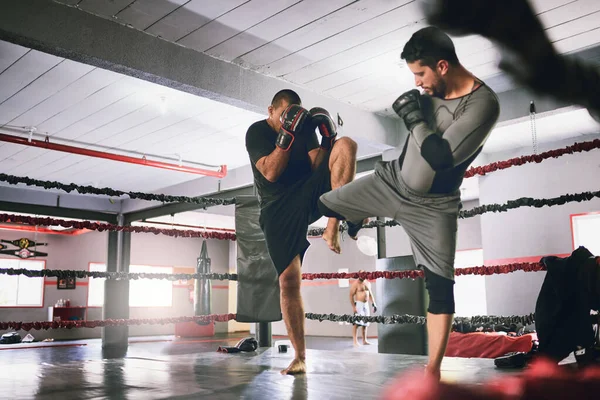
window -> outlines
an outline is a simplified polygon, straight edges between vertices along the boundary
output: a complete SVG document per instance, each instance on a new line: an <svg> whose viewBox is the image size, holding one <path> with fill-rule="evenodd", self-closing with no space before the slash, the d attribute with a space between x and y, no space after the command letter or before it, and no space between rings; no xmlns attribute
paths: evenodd
<svg viewBox="0 0 600 400"><path fill-rule="evenodd" d="M455 299L456 315L462 317L470 317L480 315L487 315L485 280L485 276L469 275L455 277ZM484 262L482 249L458 251L455 258L455 269L479 266L483 266Z"/></svg>
<svg viewBox="0 0 600 400"><path fill-rule="evenodd" d="M95 307L102 307L104 302L104 284L105 278L89 278L88 295L88 306ZM106 265L98 263L90 263L89 268L90 272L106 272Z"/></svg>
<svg viewBox="0 0 600 400"><path fill-rule="evenodd" d="M173 284L171 281L162 279L137 279L135 280L130 280L129 293L129 303L130 307L168 307L172 306L172 290ZM88 298L88 306L103 306L104 302L104 278L90 278ZM129 272L134 273L173 273L173 267L168 267L137 265L130 265ZM90 263L90 271L106 271L106 265L98 263Z"/></svg>
<svg viewBox="0 0 600 400"><path fill-rule="evenodd" d="M11 276L2 274L0 277L0 307L43 307L43 298L44 278L30 278L23 275L19 275ZM45 261L41 260L0 259L0 268L12 268L16 269L21 268L31 270L41 270L45 269Z"/></svg>
<svg viewBox="0 0 600 400"><path fill-rule="evenodd" d="M130 298L129 302L131 307L170 307L172 304L172 281L161 279L139 279L130 281ZM173 273L172 267L143 266L141 265L130 265L130 272L135 273Z"/></svg>
<svg viewBox="0 0 600 400"><path fill-rule="evenodd" d="M580 246L585 246L593 255L600 255L600 230L600 213L589 213L591 214L575 215L571 215L571 221L573 237L573 242L574 250Z"/></svg>

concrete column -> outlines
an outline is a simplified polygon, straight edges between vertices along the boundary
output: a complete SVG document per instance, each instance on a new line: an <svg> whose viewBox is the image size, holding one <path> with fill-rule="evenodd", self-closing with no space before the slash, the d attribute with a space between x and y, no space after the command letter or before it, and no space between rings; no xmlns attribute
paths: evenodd
<svg viewBox="0 0 600 400"><path fill-rule="evenodd" d="M104 296L103 319L129 319L129 280L116 280L108 279L105 281ZM107 272L128 272L130 260L131 234L122 232L109 232L108 242ZM113 349L127 349L128 343L128 326L118 326L114 327L106 327L102 328L102 347ZM123 215L118 216L118 224L123 225Z"/></svg>

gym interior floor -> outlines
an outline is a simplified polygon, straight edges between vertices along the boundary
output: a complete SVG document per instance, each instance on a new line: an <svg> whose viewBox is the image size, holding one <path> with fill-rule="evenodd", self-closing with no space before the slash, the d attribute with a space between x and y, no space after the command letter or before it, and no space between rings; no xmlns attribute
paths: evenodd
<svg viewBox="0 0 600 400"><path fill-rule="evenodd" d="M255 353L224 354L216 351L219 346L233 346L248 333L237 333L193 340L170 337L132 337L126 354L109 354L101 348L101 339L9 345L0 345L0 358L5 369L0 384L0 390L4 398L21 399L187 399L208 398L217 400L226 399L349 399L351 393L361 393L361 399L378 398L386 384L403 371L423 367L427 361L425 356L378 354L376 339L371 339L372 345L353 348L351 338L307 337L307 376L282 376L279 371L287 366L294 352L280 353L274 348L261 348ZM500 374L520 372L498 370L491 359L474 359L446 358L443 364L442 380L475 383L485 381ZM284 338L274 336L273 343Z"/></svg>

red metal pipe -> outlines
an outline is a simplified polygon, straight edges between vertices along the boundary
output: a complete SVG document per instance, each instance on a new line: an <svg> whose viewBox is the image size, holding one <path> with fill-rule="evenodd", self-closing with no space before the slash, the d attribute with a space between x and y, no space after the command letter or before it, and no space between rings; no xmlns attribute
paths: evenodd
<svg viewBox="0 0 600 400"><path fill-rule="evenodd" d="M4 134L0 133L0 141L41 148L75 154L112 160L122 162L176 171L215 177L222 178L227 175L227 165L221 165L219 170L217 171L185 166L157 161L148 160L144 158L138 158L110 153L65 145L32 139L31 142L26 138Z"/></svg>
<svg viewBox="0 0 600 400"><path fill-rule="evenodd" d="M0 230L20 231L33 232L44 234L65 235L70 236L74 236L86 233L91 231L86 229L82 229L66 231L55 231L49 228L39 227L27 225L18 225L0 224Z"/></svg>
<svg viewBox="0 0 600 400"><path fill-rule="evenodd" d="M139 221L146 224L152 224L168 226L179 227L189 228L202 229L208 231L230 232L235 233L235 229L225 228L213 227L193 225L181 224L165 222L157 221L144 221Z"/></svg>

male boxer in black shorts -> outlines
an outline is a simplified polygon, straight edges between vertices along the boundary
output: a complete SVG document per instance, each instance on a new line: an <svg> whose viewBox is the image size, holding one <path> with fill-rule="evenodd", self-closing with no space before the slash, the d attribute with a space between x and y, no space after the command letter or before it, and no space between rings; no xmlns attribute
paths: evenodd
<svg viewBox="0 0 600 400"><path fill-rule="evenodd" d="M427 93L423 95L414 89L401 95L393 104L394 110L404 121L409 133L400 159L377 164L373 174L320 196L319 207L325 216L348 220L350 236L355 236L364 218L373 216L393 218L400 222L410 239L415 263L424 270L429 299L427 320L429 359L427 371L439 378L441 364L445 351L455 310L453 289L458 215L461 206L459 189L466 170L481 151L499 116L499 101L492 90L463 67L458 60L452 40L438 28L430 27L417 31L406 44L402 54L415 78L415 83Z"/></svg>
<svg viewBox="0 0 600 400"><path fill-rule="evenodd" d="M294 91L286 89L276 93L268 109L268 118L252 124L246 133L246 147L250 158L261 209L260 226L264 233L269 254L279 275L282 314L292 344L295 350L295 360L281 373L288 374L305 373L304 311L301 295L301 263L309 244L307 237L308 226L322 216L317 206L318 197L332 189L338 188L355 179L357 143L348 138L336 138L336 126L326 109L315 107L308 111L302 107L300 97ZM330 248L336 253L340 253L339 234L339 219L330 218L323 236ZM318 129L322 137L320 145L315 130Z"/></svg>

